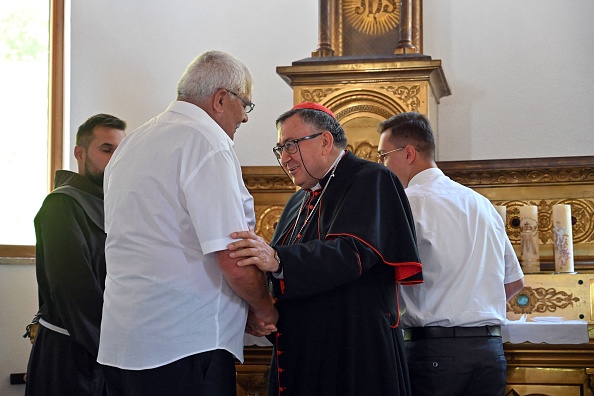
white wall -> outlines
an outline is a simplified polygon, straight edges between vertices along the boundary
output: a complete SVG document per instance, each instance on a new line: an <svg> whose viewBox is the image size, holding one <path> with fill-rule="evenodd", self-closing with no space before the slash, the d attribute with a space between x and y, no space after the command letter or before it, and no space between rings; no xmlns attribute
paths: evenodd
<svg viewBox="0 0 594 396"><path fill-rule="evenodd" d="M424 0L424 53L440 60L453 95L442 99L438 129L440 160L456 160L594 155L594 77L594 24L590 23L594 5L591 0L499 0ZM318 0L260 0L231 2L131 0L125 2L88 0L72 2L72 39L71 124L72 134L87 116L102 111L111 112L127 120L132 129L162 111L175 96L175 85L186 65L202 51L215 48L227 51L241 58L253 72L256 82L253 100L257 105L248 124L241 127L236 139L237 152L242 165L277 165L270 151L276 138L273 120L292 105L292 91L275 72L275 68L309 56L318 45Z"/></svg>
<svg viewBox="0 0 594 396"><path fill-rule="evenodd" d="M441 160L455 160L594 155L594 25L591 20L594 10L594 3L590 0L502 0L498 1L476 0L424 0L424 52L441 61L452 92L452 97L444 98L439 110L440 117L439 126L440 135L439 150Z"/></svg>
<svg viewBox="0 0 594 396"><path fill-rule="evenodd" d="M440 132L439 151L441 160L453 160L594 155L594 40L594 24L590 23L594 5L591 0L424 0L424 53L441 61L453 95L442 99L438 128ZM257 107L236 135L236 149L242 165L277 165L270 149L277 142L273 119L292 106L292 91L275 72L276 66L288 66L294 61L308 57L317 46L318 30L318 0L191 1L187 0L158 1L154 0L86 0L72 2L71 93L71 136L85 118L99 112L112 113L128 121L131 130L162 111L175 96L175 84L188 63L203 50L220 49L236 55L248 65L255 77L254 101ZM30 347L20 335L36 310L36 286L33 266L0 265L0 395L22 395L23 386L8 386L8 374L24 371Z"/></svg>
<svg viewBox="0 0 594 396"><path fill-rule="evenodd" d="M0 265L0 396L15 396L24 394L24 385L10 385L10 373L25 373L31 347L30 340L21 337L25 332L25 327L30 322L37 311L37 295L35 269L34 265L12 265Z"/></svg>
<svg viewBox="0 0 594 396"><path fill-rule="evenodd" d="M175 97L177 81L189 63L203 51L211 49L224 50L240 58L252 71L255 81L253 98L256 108L249 116L249 122L240 128L236 136L236 148L243 165L275 165L276 161L271 151L276 141L275 118L292 106L292 90L276 73L275 68L309 56L318 46L318 0L182 1L131 0L123 1L87 0L72 2L72 35L71 128L74 135L78 126L89 115L100 112L112 113L126 120L131 130L164 110Z"/></svg>

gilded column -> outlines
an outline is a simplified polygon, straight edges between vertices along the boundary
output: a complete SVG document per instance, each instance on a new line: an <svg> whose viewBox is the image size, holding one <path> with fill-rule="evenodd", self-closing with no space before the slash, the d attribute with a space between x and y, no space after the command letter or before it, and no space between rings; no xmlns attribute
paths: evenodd
<svg viewBox="0 0 594 396"><path fill-rule="evenodd" d="M396 54L406 54L419 52L413 43L413 0L401 0L400 7L400 40L394 52Z"/></svg>
<svg viewBox="0 0 594 396"><path fill-rule="evenodd" d="M417 53L423 53L423 34L422 23L423 19L422 12L422 0L413 0L412 11L412 41Z"/></svg>
<svg viewBox="0 0 594 396"><path fill-rule="evenodd" d="M330 7L331 7L330 2L332 0L319 0L319 46L317 50L312 53L312 57L328 57L334 55L334 51L331 46L330 37L330 14L331 16Z"/></svg>

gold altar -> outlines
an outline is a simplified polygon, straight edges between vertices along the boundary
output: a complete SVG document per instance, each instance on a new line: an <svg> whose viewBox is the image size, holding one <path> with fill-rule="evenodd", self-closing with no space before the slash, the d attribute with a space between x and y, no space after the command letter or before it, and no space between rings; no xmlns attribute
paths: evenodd
<svg viewBox="0 0 594 396"><path fill-rule="evenodd" d="M593 396L594 360L594 157L587 157L443 162L437 163L447 175L485 195L495 204L508 206L506 222L507 232L518 255L520 240L516 219L518 206L529 203L539 206L539 234L541 249L541 273L525 275L525 287L520 294L524 294L526 301L518 302L517 296L508 303L508 319L515 320L524 313L529 317L546 315L587 321L591 341L586 344L558 344L506 343L504 347L508 365L508 384L506 395ZM279 167L243 167L245 184L254 196L257 222L256 232L269 241L284 205L296 188ZM554 274L550 210L553 203L570 203L575 221L573 229L576 274ZM271 350L265 347L246 347L246 364L237 366L238 395L266 395L266 378Z"/></svg>
<svg viewBox="0 0 594 396"><path fill-rule="evenodd" d="M439 166L448 176L486 196L495 204L507 207L506 230L516 252L520 256L519 206L534 205L538 207L538 230L541 274L526 274L524 290L507 304L508 319L513 320L524 314L529 318L541 315L588 321L590 341L584 344L504 344L509 371L506 395L593 396L594 358L594 185L594 155L589 157L439 162ZM422 0L408 0L390 2L384 7L373 7L377 3L345 0L319 0L319 44L311 57L293 62L291 66L277 66L277 72L293 89L293 103L308 101L317 102L331 109L344 127L349 143L348 149L361 158L373 159L379 138L375 125L395 114L407 111L421 112L427 116L435 129L436 139L440 138L437 119L440 99L451 94L440 61L423 54ZM296 188L279 167L243 167L244 182L255 198L256 232L269 241L285 203ZM575 264L575 274L553 274L554 262L551 210L555 204L567 204L571 206ZM271 350L264 347L246 347L246 364L237 366L238 395L266 395L266 377ZM371 17L373 25L365 23Z"/></svg>

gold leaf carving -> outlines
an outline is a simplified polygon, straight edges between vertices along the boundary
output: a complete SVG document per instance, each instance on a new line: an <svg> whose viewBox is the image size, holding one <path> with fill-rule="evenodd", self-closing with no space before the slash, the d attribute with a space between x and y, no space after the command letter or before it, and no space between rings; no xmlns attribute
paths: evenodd
<svg viewBox="0 0 594 396"><path fill-rule="evenodd" d="M248 189L253 192L259 190L283 190L294 191L295 187L292 181L286 176L260 176L244 175L244 183Z"/></svg>
<svg viewBox="0 0 594 396"><path fill-rule="evenodd" d="M354 147L352 145L348 144L346 149L354 153L357 157L375 162L377 155L377 146L365 141Z"/></svg>
<svg viewBox="0 0 594 396"><path fill-rule="evenodd" d="M571 206L571 214L575 219L575 223L572 227L573 239L573 243L594 242L594 199L590 198L585 198L581 199L563 199L532 201L522 201L518 200L504 201L492 201L496 205L506 206L507 212L506 230L510 239L513 244L520 244L520 229L517 220L519 220L519 207L526 205L534 205L538 207L538 222L539 238L542 244L553 244L554 240L553 236L552 211L553 205L560 204L567 204Z"/></svg>
<svg viewBox="0 0 594 396"><path fill-rule="evenodd" d="M348 23L356 30L362 33L373 35L381 35L393 29L398 26L400 18L400 2L396 0L343 0L343 9Z"/></svg>
<svg viewBox="0 0 594 396"><path fill-rule="evenodd" d="M327 88L325 89L303 90L301 92L302 101L319 102L326 97L332 93L338 90L338 88Z"/></svg>
<svg viewBox="0 0 594 396"><path fill-rule="evenodd" d="M409 107L408 111L418 112L420 107L421 101L418 95L420 94L420 85L414 85L410 87L404 86L393 87L395 86L386 86L388 87L381 86L380 89L384 89L391 93L395 96L403 103Z"/></svg>
<svg viewBox="0 0 594 396"><path fill-rule="evenodd" d="M485 169L478 171L447 171L445 172L449 177L458 182L469 187L509 184L515 185L520 184L554 184L572 182L590 182L594 181L594 170L591 168L560 168L558 169L526 170L491 170Z"/></svg>
<svg viewBox="0 0 594 396"><path fill-rule="evenodd" d="M350 106L343 110L335 114L337 119L340 120L352 114L364 112L372 113L377 114L381 116L386 119L394 115L394 114L385 109L374 105L366 104L364 105L360 105Z"/></svg>
<svg viewBox="0 0 594 396"><path fill-rule="evenodd" d="M568 307L573 307L574 302L580 301L579 297L574 297L572 293L568 293L564 291L558 291L554 288L533 288L526 286L515 296L507 303L507 310L517 314L549 313L553 313L558 310L562 310Z"/></svg>
<svg viewBox="0 0 594 396"><path fill-rule="evenodd" d="M257 218L255 233L259 235L263 238L269 243L270 242L279 219L282 212L284 208L283 206L275 205L266 208L262 214L256 213Z"/></svg>

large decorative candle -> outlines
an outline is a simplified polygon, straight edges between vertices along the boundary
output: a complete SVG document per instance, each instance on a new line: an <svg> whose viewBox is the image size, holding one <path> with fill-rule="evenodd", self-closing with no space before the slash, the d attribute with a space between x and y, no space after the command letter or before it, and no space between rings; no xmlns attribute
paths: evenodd
<svg viewBox="0 0 594 396"><path fill-rule="evenodd" d="M503 220L504 224L506 223L506 206L494 205L495 208Z"/></svg>
<svg viewBox="0 0 594 396"><path fill-rule="evenodd" d="M532 273L540 271L540 255L539 246L538 223L538 211L537 206L529 205L519 207L520 219L522 268L525 273Z"/></svg>
<svg viewBox="0 0 594 396"><path fill-rule="evenodd" d="M553 206L552 213L554 244L555 270L557 272L574 272L574 264L573 249L572 232L571 209L571 205L558 204Z"/></svg>

